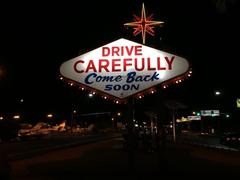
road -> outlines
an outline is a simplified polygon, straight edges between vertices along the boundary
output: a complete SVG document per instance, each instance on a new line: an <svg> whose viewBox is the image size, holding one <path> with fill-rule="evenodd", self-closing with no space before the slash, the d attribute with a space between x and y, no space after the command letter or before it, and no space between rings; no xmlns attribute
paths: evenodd
<svg viewBox="0 0 240 180"><path fill-rule="evenodd" d="M201 135L200 133L186 132L188 133L183 133L177 136L177 141L180 143L196 145L212 148L218 149L222 149L232 151L240 151L240 148L238 147L234 147L226 146L222 144L220 144L220 137L215 135ZM173 138L170 134L168 137L169 142L170 140L171 142Z"/></svg>
<svg viewBox="0 0 240 180"><path fill-rule="evenodd" d="M206 178L214 176L220 176L230 178L234 177L240 178L240 174L239 170L240 166L240 153L236 152L197 146L178 143L174 144L168 143L166 149L159 153L157 152L146 153L140 150L136 150L134 154L135 160L134 169L129 169L128 162L128 152L122 149L123 138L113 138L106 140L92 143L77 145L77 146L59 149L20 159L12 160L11 163L12 170L11 177L15 179L96 179L107 178L122 179L126 177L140 177L144 179L149 179L149 177L171 177L175 176L180 177L198 177Z"/></svg>
<svg viewBox="0 0 240 180"><path fill-rule="evenodd" d="M71 147L76 145L90 143L95 142L101 140L107 139L112 137L119 136L119 134L114 133L112 134L91 134L87 135L75 134L60 134L52 136L46 136L39 139L37 138L16 142L4 144L7 146L8 155L10 159L19 159L36 154L47 152L50 150L55 150L55 149Z"/></svg>

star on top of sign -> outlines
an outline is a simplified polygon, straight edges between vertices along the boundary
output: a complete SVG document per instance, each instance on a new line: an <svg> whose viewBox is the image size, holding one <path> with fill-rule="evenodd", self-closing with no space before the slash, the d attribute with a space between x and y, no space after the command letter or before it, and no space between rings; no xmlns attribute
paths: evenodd
<svg viewBox="0 0 240 180"><path fill-rule="evenodd" d="M164 23L163 21L152 21L153 19L153 14L147 17L146 14L144 4L143 2L142 7L141 17L139 17L135 15L133 15L134 17L134 22L125 23L124 26L134 27L133 28L134 30L133 35L135 36L139 34L140 33L142 33L142 38L143 44L145 44L146 34L147 33L148 33L153 36L154 36L154 26L160 25Z"/></svg>

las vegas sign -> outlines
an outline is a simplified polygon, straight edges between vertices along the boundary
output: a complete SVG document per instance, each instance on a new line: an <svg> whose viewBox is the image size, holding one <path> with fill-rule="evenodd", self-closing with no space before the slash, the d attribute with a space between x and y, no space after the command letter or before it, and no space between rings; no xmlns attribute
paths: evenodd
<svg viewBox="0 0 240 180"><path fill-rule="evenodd" d="M187 60L181 57L146 46L126 39L122 38L105 45L67 61L62 64L60 68L60 73L64 78L88 88L96 90L119 99L123 99L133 95L150 89L155 86L172 80L185 74L189 71L189 64Z"/></svg>

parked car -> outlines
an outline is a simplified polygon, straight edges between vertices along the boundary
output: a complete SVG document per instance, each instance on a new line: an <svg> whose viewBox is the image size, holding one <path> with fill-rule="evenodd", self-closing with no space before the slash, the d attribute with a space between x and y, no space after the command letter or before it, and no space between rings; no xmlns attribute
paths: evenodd
<svg viewBox="0 0 240 180"><path fill-rule="evenodd" d="M228 132L223 134L221 138L220 136L220 143L224 145L233 146L240 146L240 131L238 132Z"/></svg>

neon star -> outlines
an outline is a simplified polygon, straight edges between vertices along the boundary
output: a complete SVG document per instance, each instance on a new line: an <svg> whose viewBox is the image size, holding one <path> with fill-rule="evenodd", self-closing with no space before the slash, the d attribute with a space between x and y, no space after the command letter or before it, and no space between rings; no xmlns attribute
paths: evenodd
<svg viewBox="0 0 240 180"><path fill-rule="evenodd" d="M154 27L152 26L155 26L163 24L165 22L159 21L152 21L153 19L153 14L149 15L151 16L146 17L145 7L143 2L142 7L141 18L135 15L133 15L134 17L134 22L125 23L124 26L134 27L133 28L134 30L133 35L135 36L139 34L140 33L142 33L142 38L143 44L145 44L146 34L147 33L153 36L154 36L155 32L154 31Z"/></svg>

